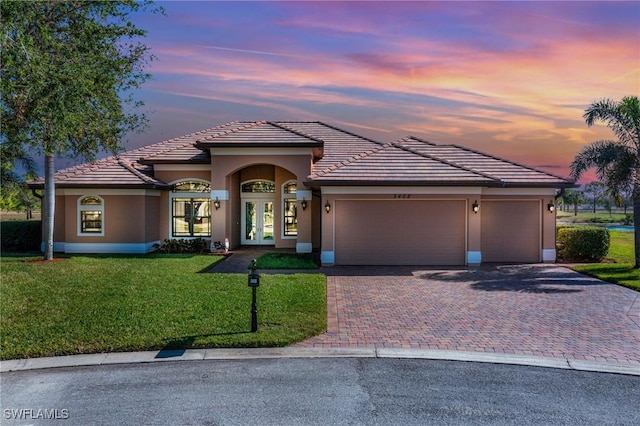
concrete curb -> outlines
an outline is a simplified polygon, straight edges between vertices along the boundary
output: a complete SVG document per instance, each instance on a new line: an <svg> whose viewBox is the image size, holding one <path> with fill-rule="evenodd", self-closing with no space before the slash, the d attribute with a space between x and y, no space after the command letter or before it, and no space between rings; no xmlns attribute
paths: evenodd
<svg viewBox="0 0 640 426"><path fill-rule="evenodd" d="M427 359L504 364L553 368L582 371L609 373L640 376L640 366L584 361L565 359L493 353L393 348L312 348L286 347L282 348L199 349L151 351L123 353L109 353L23 359L0 361L0 372L22 371L53 368L175 361L228 360L288 358L385 358L408 359Z"/></svg>

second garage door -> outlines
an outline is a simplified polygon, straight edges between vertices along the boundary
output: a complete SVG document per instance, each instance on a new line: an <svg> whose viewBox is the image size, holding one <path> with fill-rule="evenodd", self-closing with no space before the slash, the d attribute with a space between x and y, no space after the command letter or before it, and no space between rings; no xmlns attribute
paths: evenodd
<svg viewBox="0 0 640 426"><path fill-rule="evenodd" d="M335 205L335 256L336 264L347 265L465 265L466 249L466 204L464 200L336 200Z"/></svg>
<svg viewBox="0 0 640 426"><path fill-rule="evenodd" d="M540 202L536 200L516 201L488 200L482 202L482 229L481 247L482 253L482 262L500 262L535 263L540 261Z"/></svg>

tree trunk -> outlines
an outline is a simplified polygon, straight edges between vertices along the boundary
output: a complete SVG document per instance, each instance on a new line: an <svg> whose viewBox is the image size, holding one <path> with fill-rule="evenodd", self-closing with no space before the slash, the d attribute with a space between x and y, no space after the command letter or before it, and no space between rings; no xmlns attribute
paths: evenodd
<svg viewBox="0 0 640 426"><path fill-rule="evenodd" d="M53 247L54 239L54 226L55 204L55 184L54 180L55 168L55 159L54 155L47 155L45 158L45 180L44 184L45 188L44 200L43 217L45 246L44 257L45 260L52 260L54 255Z"/></svg>
<svg viewBox="0 0 640 426"><path fill-rule="evenodd" d="M635 268L640 268L640 183L635 183L633 191L633 210L634 228L635 250Z"/></svg>

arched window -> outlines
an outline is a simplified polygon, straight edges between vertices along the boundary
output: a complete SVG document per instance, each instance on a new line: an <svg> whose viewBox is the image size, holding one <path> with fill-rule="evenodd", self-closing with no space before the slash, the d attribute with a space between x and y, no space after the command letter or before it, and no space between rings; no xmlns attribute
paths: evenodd
<svg viewBox="0 0 640 426"><path fill-rule="evenodd" d="M181 181L173 184L173 192L211 192L211 186L208 182L200 181L188 180L190 181Z"/></svg>
<svg viewBox="0 0 640 426"><path fill-rule="evenodd" d="M296 202L297 184L295 181L289 181L284 183L282 188L283 210L283 238L290 237L297 237L297 200Z"/></svg>
<svg viewBox="0 0 640 426"><path fill-rule="evenodd" d="M175 183L170 197L171 207L171 236L175 238L202 237L207 237L211 236L211 203L210 196L211 186L208 182L197 180L183 180Z"/></svg>
<svg viewBox="0 0 640 426"><path fill-rule="evenodd" d="M101 197L93 195L78 198L78 235L85 235L100 236L104 235L104 201Z"/></svg>
<svg viewBox="0 0 640 426"><path fill-rule="evenodd" d="M273 182L260 180L254 180L256 181L251 181L243 183L241 189L243 193L275 193L275 185Z"/></svg>

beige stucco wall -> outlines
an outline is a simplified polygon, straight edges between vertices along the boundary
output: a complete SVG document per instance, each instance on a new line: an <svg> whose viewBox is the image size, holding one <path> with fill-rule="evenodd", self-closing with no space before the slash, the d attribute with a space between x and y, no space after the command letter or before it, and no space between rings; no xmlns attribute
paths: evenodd
<svg viewBox="0 0 640 426"><path fill-rule="evenodd" d="M78 221L77 202L82 196L67 196L65 201L66 209L66 220L69 225L66 230L65 241L69 243L136 243L145 242L145 200L143 196L132 196L102 195L97 191L86 195L100 195L104 201L104 236L78 235L77 225Z"/></svg>
<svg viewBox="0 0 640 426"><path fill-rule="evenodd" d="M54 242L65 242L67 226L66 217L66 208L65 197L57 195L55 199L55 203L54 236ZM43 228L43 237L44 235L44 226ZM69 223L69 227L71 226Z"/></svg>
<svg viewBox="0 0 640 426"><path fill-rule="evenodd" d="M107 244L150 243L159 239L159 228L160 218L158 214L160 203L159 192L146 193L142 190L137 190L138 194L117 195L117 191L105 194L103 190L97 188L93 190L66 190L71 193L58 196L56 208L56 233L54 237L56 242L74 243ZM88 195L96 195L104 199L103 216L104 235L79 235L78 228L78 200Z"/></svg>
<svg viewBox="0 0 640 426"><path fill-rule="evenodd" d="M203 180L209 182L211 175L210 170L160 170L155 171L154 176L164 182L169 183L173 183L177 181L184 180L196 179Z"/></svg>
<svg viewBox="0 0 640 426"><path fill-rule="evenodd" d="M264 179L274 181L276 186L274 211L275 219L274 229L275 235L274 243L277 248L295 248L299 242L312 244L311 209L303 210L298 203L298 239L288 239L282 238L282 184L289 180L297 180L299 189L306 189L303 184L310 171L312 158L309 150L309 154L293 155L217 155L212 151L211 182L213 191L228 191L228 200L221 200L221 209L212 211L212 240L221 241L228 237L232 248L241 244L240 224L241 212L241 196L239 188L242 182L257 179Z"/></svg>
<svg viewBox="0 0 640 426"><path fill-rule="evenodd" d="M160 222L160 217L159 213L161 209L160 198L159 196L147 196L144 201L145 203L145 222L144 226L145 230L145 238L146 242L160 240L160 224L165 222Z"/></svg>
<svg viewBox="0 0 640 426"><path fill-rule="evenodd" d="M170 238L170 207L170 191L162 191L159 198L158 203L158 208L157 212L158 220L158 229L159 239L162 241Z"/></svg>

